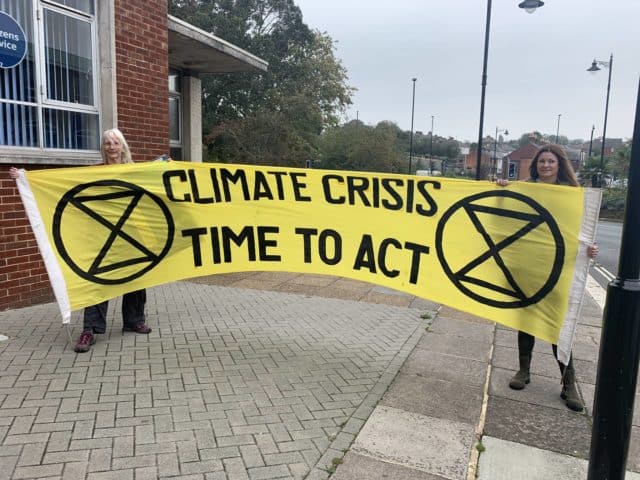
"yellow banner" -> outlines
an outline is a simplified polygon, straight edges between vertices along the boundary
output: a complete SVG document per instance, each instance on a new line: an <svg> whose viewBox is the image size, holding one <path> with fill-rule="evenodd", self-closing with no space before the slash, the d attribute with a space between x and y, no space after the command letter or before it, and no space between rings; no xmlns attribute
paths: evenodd
<svg viewBox="0 0 640 480"><path fill-rule="evenodd" d="M432 177L257 166L177 162L172 161L127 165L31 171L20 189L30 218L39 241L60 305L65 295L71 311L137 289L195 276L242 271L282 271L336 275L385 286L457 308L527 332L548 341L556 342L567 308L583 212L583 189L516 182L505 188L491 183ZM28 208L28 195L35 200L36 210Z"/></svg>

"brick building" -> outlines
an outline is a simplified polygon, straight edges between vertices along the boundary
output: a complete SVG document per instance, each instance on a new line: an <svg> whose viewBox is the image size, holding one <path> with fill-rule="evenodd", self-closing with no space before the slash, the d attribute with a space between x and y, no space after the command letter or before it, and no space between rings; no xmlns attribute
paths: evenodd
<svg viewBox="0 0 640 480"><path fill-rule="evenodd" d="M506 171L506 178L513 180L525 180L530 178L530 167L536 152L543 146L532 142L528 142L502 158L503 167ZM575 172L578 172L584 163L584 151L575 148L563 147L570 161Z"/></svg>
<svg viewBox="0 0 640 480"><path fill-rule="evenodd" d="M102 162L99 150L101 132L115 126L124 131L135 161L144 161L169 152L174 159L201 161L202 151L200 74L266 71L267 62L225 41L167 14L167 0L0 0L0 11L13 19L23 31L26 54L18 64L10 68L0 68L0 310L39 303L53 299L48 278L14 183L8 176L10 166L32 169L96 164Z"/></svg>

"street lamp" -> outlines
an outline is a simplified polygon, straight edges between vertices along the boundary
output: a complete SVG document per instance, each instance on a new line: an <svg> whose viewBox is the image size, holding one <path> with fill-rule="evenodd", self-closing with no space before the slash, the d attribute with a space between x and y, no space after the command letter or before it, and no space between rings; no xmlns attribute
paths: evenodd
<svg viewBox="0 0 640 480"><path fill-rule="evenodd" d="M504 135L509 135L509 133L507 129L501 130L498 129L498 126L496 126L495 135L494 148L494 152L492 166L492 180L496 175L497 177L497 151L498 135L502 133L506 134Z"/></svg>
<svg viewBox="0 0 640 480"><path fill-rule="evenodd" d="M613 56L611 53L609 62L599 61L596 59L593 60L591 67L586 70L593 74L602 69L599 67L608 68L609 71L606 98L604 119L602 139L600 163L600 173L599 186L602 187L602 176L604 172L604 157L606 136L606 132L608 111L612 72L613 62Z"/></svg>
<svg viewBox="0 0 640 480"><path fill-rule="evenodd" d="M559 131L561 114L558 114L557 120L557 124L556 137L555 143L558 144L559 140Z"/></svg>
<svg viewBox="0 0 640 480"><path fill-rule="evenodd" d="M519 7L525 9L527 13L534 13L536 9L544 5L544 2L539 0L525 0L525 1L520 2Z"/></svg>
<svg viewBox="0 0 640 480"><path fill-rule="evenodd" d="M430 176L433 172L433 154L432 156L433 149L432 151L433 145L433 140L434 120L434 115L431 115L431 121L430 142L430 154L429 152L430 161L429 165L430 171Z"/></svg>
<svg viewBox="0 0 640 480"><path fill-rule="evenodd" d="M487 0L487 9L485 35L483 67L481 97L480 114L479 133L477 149L476 176L476 180L480 180L483 132L483 131L485 96L487 79L487 66L490 28L491 14L491 10L492 0ZM540 0L523 0L518 6L529 13L533 13L538 8L544 5L544 2Z"/></svg>
<svg viewBox="0 0 640 480"><path fill-rule="evenodd" d="M411 174L412 166L412 156L413 140L414 118L415 95L415 85L417 78L413 77L412 80L413 84L412 103L411 126L410 140L409 163L409 174Z"/></svg>

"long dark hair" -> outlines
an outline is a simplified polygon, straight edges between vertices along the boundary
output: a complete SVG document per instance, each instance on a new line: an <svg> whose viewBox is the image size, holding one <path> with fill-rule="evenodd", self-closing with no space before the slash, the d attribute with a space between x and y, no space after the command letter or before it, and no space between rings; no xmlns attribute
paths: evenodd
<svg viewBox="0 0 640 480"><path fill-rule="evenodd" d="M536 181L539 177L537 169L538 160L540 155L545 152L552 152L557 158L559 167L558 174L558 183L571 185L572 186L580 186L570 161L565 151L561 146L554 144L549 144L540 148L536 153L529 168L530 178Z"/></svg>

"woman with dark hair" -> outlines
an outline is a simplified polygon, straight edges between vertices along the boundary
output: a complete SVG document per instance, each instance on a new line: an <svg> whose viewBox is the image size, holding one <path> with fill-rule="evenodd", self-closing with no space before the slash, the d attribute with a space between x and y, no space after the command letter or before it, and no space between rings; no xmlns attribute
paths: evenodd
<svg viewBox="0 0 640 480"><path fill-rule="evenodd" d="M530 178L526 181L532 182L550 183L573 186L580 186L570 161L564 150L558 145L550 144L544 146L539 149L533 159L529 169Z"/></svg>
<svg viewBox="0 0 640 480"><path fill-rule="evenodd" d="M558 145L551 144L544 146L537 151L530 166L530 178L526 181L530 182L572 186L579 186L574 170L564 150ZM519 330L518 335L519 370L510 381L509 385L511 389L519 390L524 389L526 384L530 383L530 366L536 337ZM575 384L575 371L572 356L566 366L557 359L557 345L552 345L552 350L560 369L562 382L561 398L565 400L567 407L575 411L582 411L584 406ZM595 258L600 251L596 243L587 247L587 255L591 258ZM500 186L505 186L510 182L500 178L497 182Z"/></svg>

